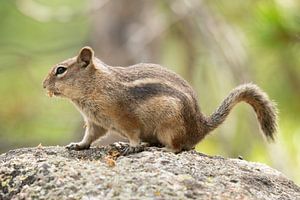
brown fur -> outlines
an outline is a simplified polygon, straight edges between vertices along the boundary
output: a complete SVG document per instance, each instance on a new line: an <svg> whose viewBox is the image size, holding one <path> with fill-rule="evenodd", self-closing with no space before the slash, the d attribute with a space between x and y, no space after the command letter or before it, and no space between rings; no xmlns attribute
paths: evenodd
<svg viewBox="0 0 300 200"><path fill-rule="evenodd" d="M113 67L105 64L95 57L93 50L89 47L85 47L80 52L78 56L67 60L53 67L44 81L43 86L52 94L70 99L82 114L87 124L85 136L81 142L68 144L68 148L80 150L88 148L92 142L103 135L109 130L114 130L128 138L132 146L138 145L141 141L153 144L162 144L175 152L191 149L211 131L223 122L235 104L241 101L247 102L254 108L263 131L268 138L272 139L276 130L276 109L274 105L268 98L266 94L253 84L245 84L234 89L211 116L205 117L200 111L195 93L186 81L176 74L158 65L143 63L127 67ZM66 71L60 75L55 72L58 67L65 67Z"/></svg>

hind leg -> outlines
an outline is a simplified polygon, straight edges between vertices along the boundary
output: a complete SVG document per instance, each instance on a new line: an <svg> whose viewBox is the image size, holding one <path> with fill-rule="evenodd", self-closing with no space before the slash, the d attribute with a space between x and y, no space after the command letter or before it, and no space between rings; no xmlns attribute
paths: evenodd
<svg viewBox="0 0 300 200"><path fill-rule="evenodd" d="M163 147L162 149L167 152L171 152L175 154L179 153L183 150L168 148L170 147Z"/></svg>
<svg viewBox="0 0 300 200"><path fill-rule="evenodd" d="M178 153L182 151L183 150L186 143L186 139L185 128L182 126L178 126L178 124L175 128L173 124L173 128L172 126L165 126L162 128L156 133L159 140L165 147L166 150L174 153Z"/></svg>

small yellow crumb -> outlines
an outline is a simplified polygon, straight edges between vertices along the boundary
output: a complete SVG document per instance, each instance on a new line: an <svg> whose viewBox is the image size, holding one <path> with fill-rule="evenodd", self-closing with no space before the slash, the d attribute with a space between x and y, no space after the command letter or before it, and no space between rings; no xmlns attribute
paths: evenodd
<svg viewBox="0 0 300 200"><path fill-rule="evenodd" d="M116 164L115 160L114 159L113 160L111 156L107 156L104 158L106 163L107 163L109 167L114 167Z"/></svg>
<svg viewBox="0 0 300 200"><path fill-rule="evenodd" d="M43 147L41 143L36 147L38 148L42 148Z"/></svg>
<svg viewBox="0 0 300 200"><path fill-rule="evenodd" d="M156 195L154 196L160 196L161 195L160 191L156 191L154 194Z"/></svg>
<svg viewBox="0 0 300 200"><path fill-rule="evenodd" d="M47 93L49 97L51 97L55 94L53 92L49 91Z"/></svg>
<svg viewBox="0 0 300 200"><path fill-rule="evenodd" d="M112 158L113 160L114 158L114 160L120 156L120 152L118 151L114 150L110 152L109 153Z"/></svg>

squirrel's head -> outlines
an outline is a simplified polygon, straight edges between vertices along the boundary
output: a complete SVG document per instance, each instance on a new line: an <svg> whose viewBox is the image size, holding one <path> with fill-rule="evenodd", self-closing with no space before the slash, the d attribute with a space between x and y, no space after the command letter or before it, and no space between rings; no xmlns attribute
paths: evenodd
<svg viewBox="0 0 300 200"><path fill-rule="evenodd" d="M71 99L80 97L86 93L86 89L85 85L89 83L93 78L96 69L94 65L94 51L89 47L83 47L80 51L78 56L68 59L56 65L52 68L47 76L43 82L43 87L48 90L48 93L50 97L53 95L57 96L66 97Z"/></svg>

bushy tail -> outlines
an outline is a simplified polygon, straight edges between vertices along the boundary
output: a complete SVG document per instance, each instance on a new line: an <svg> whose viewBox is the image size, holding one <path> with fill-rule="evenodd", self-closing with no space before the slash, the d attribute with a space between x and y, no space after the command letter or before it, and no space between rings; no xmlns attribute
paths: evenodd
<svg viewBox="0 0 300 200"><path fill-rule="evenodd" d="M274 140L274 135L276 131L277 127L277 110L275 104L268 98L267 94L262 91L259 87L253 84L245 84L237 87L230 92L230 93L223 101L216 111L211 115L207 118L208 132L209 132L219 126L226 118L230 112L233 107L239 102L244 101L251 105L255 111L261 128L263 132L268 139Z"/></svg>

